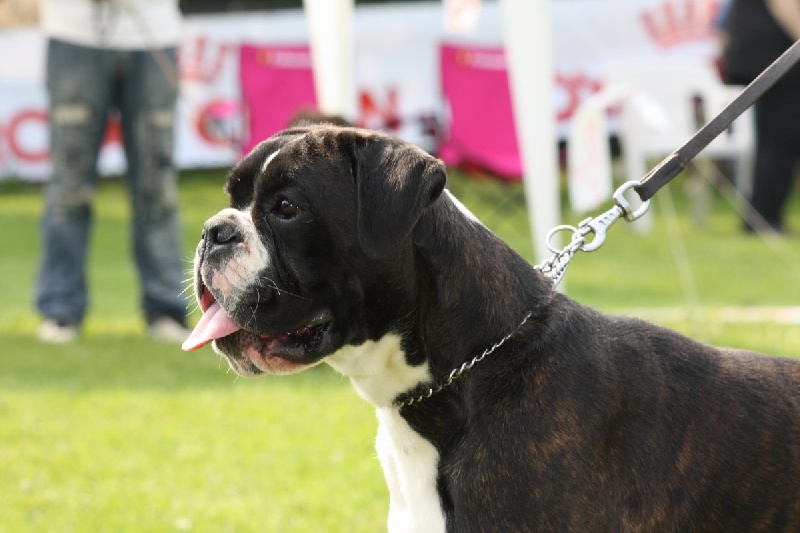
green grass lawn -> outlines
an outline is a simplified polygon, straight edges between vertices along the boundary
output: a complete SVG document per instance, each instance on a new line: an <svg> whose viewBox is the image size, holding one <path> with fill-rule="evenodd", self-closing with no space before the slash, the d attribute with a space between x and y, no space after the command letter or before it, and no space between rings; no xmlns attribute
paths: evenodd
<svg viewBox="0 0 800 533"><path fill-rule="evenodd" d="M237 379L209 348L186 354L173 346L147 340L137 306L136 282L129 250L127 199L119 180L105 180L98 193L90 263L91 309L81 341L67 347L42 346L32 338L39 321L30 302L36 267L41 191L35 186L16 183L0 184L0 227L4 228L0 260L0 405L0 531L153 532L167 531L234 532L383 531L388 508L387 493L373 446L376 423L372 409L355 395L348 382L324 366L290 378ZM800 326L793 324L727 322L719 319L719 307L800 306L800 238L771 242L742 235L736 215L728 204L715 195L706 226L695 229L688 214L691 207L680 186L672 185L679 216L667 217L657 204L654 230L640 235L622 221L611 229L605 246L593 254L577 254L566 276L566 292L584 303L612 312L659 314L660 308L696 309L685 318L667 319L666 324L709 342L800 357ZM482 220L533 262L521 186L452 175L450 187ZM204 219L225 205L222 171L185 172L181 184L187 268ZM686 298L673 254L667 227L676 224L697 289L696 297ZM791 225L800 231L800 202L793 197ZM583 216L565 212L565 222L576 224Z"/></svg>

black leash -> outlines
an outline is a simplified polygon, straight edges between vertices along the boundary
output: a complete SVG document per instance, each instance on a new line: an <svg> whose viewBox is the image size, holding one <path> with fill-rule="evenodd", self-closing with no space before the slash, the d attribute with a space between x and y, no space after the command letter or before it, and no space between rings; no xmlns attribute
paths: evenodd
<svg viewBox="0 0 800 533"><path fill-rule="evenodd" d="M642 201L646 201L653 197L655 193L682 171L694 157L719 135L729 127L733 121L747 109L771 87L791 68L800 60L800 40L798 40L756 78L727 106L713 119L700 129L687 143L664 159L641 180L640 184L634 187Z"/></svg>
<svg viewBox="0 0 800 533"><path fill-rule="evenodd" d="M561 281L572 258L579 251L590 252L596 250L604 243L607 231L618 219L623 218L630 222L638 219L646 213L654 194L681 172L695 156L722 132L800 60L800 40L798 40L754 80L729 104L680 148L665 158L640 181L630 181L623 184L614 194L615 206L597 217L584 219L578 226L561 225L551 230L547 237L547 246L554 254L551 258L534 267L552 280L554 287ZM624 195L633 189L644 203L635 210ZM560 250L554 237L561 232L567 232L571 237L569 244Z"/></svg>

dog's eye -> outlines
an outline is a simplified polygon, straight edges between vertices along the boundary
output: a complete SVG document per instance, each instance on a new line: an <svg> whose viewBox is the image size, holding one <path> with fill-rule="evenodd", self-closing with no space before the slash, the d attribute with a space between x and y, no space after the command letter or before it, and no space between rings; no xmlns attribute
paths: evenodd
<svg viewBox="0 0 800 533"><path fill-rule="evenodd" d="M274 209L274 212L280 217L285 219L289 219L293 218L299 214L300 208L288 199L284 198L279 200Z"/></svg>

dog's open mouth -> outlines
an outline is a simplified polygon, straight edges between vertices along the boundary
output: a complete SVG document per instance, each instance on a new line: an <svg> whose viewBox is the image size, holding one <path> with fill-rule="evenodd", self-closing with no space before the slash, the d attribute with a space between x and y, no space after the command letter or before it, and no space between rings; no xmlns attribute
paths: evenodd
<svg viewBox="0 0 800 533"><path fill-rule="evenodd" d="M236 345L243 355L247 356L259 368L266 371L287 370L282 367L303 366L309 364L306 360L310 354L317 352L328 340L331 323L328 314L321 313L310 321L306 326L287 333L263 335L246 330L232 320L228 314L214 298L208 290L204 288L199 302L204 314L182 346L185 351L195 350L215 340L230 338L231 343Z"/></svg>

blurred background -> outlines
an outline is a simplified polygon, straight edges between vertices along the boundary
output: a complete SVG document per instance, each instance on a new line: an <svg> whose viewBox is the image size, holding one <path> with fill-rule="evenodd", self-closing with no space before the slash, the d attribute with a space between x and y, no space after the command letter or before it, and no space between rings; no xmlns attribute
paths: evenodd
<svg viewBox="0 0 800 533"><path fill-rule="evenodd" d="M450 164L461 164L512 180L523 175L514 127L504 42L501 2L460 2L473 5L474 15L449 18L443 2L356 0L352 23L356 115L345 117L361 126L382 129L440 154ZM235 1L183 0L180 5L185 17L180 49L180 118L175 158L181 168L225 166L258 141L281 128L296 109L316 105L309 41L309 23L299 0ZM721 5L718 0L552 0L549 12L552 19L553 109L560 139L565 140L571 120L582 101L608 84L617 66L673 63L712 68L718 53L714 24ZM46 95L44 87L44 38L36 27L36 0L3 0L0 4L0 50L4 51L0 69L0 178L45 179L50 171L46 130ZM113 120L100 166L103 173L119 173L124 165ZM492 105L473 105L478 100ZM492 130L491 139L481 134Z"/></svg>
<svg viewBox="0 0 800 533"><path fill-rule="evenodd" d="M728 103L742 88L724 84L719 73L721 0L355 1L345 37L350 43L351 107L324 108L307 2L282 0L184 1L179 53L178 110L175 148L187 287L193 253L204 220L228 204L222 188L227 170L251 146L285 126L301 110L333 111L356 125L382 130L417 144L448 163L450 190L497 234L534 265L547 258L543 235L558 223L574 224L609 207L611 192L625 181L638 179ZM0 0L0 415L0 531L98 531L383 532L389 499L372 446L376 425L372 408L358 398L349 384L324 365L294 377L238 380L209 347L189 354L147 336L140 314L130 232L131 207L122 175L126 168L118 120L110 115L98 167L103 177L94 197L88 270L91 304L80 337L68 345L50 345L35 339L40 319L32 303L44 204L42 190L51 173L44 60L46 39L38 27L36 0ZM560 289L579 301L608 312L644 317L707 342L800 358L800 201L795 188L785 206L787 233L760 235L741 231L755 149L753 115L749 110L654 199L650 214L637 224L616 223L600 251L575 256ZM521 18L522 33L511 45L504 8L521 5L542 10L536 19Z"/></svg>

